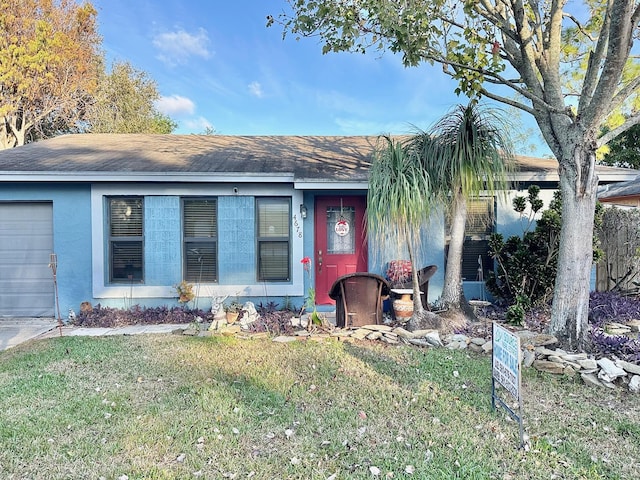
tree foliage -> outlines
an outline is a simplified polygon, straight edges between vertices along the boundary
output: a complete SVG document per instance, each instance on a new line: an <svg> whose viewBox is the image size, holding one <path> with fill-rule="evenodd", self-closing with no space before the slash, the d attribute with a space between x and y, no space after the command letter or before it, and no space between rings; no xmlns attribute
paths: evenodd
<svg viewBox="0 0 640 480"><path fill-rule="evenodd" d="M640 125L635 125L608 143L608 152L601 161L601 164L619 167L638 169L640 168Z"/></svg>
<svg viewBox="0 0 640 480"><path fill-rule="evenodd" d="M96 89L100 64L99 44L100 40L96 27L96 11L90 3L78 5L71 0L0 0L0 85L0 148L9 148L23 144L29 140L73 125L82 113L84 102Z"/></svg>
<svg viewBox="0 0 640 480"><path fill-rule="evenodd" d="M105 72L101 75L96 92L93 96L89 105L84 119L87 125L86 130L92 133L150 133L169 134L178 126L173 120L159 112L156 108L154 102L160 98L156 82L144 72L136 69L127 62L113 64L110 74Z"/></svg>
<svg viewBox="0 0 640 480"><path fill-rule="evenodd" d="M422 167L419 156L414 155L399 141L384 135L375 151L374 159L369 173L367 207L367 223L371 239L382 251L406 246L412 266L412 281L414 293L414 317L422 315L424 311L420 297L420 292L417 274L416 253L420 250L422 229L429 217L432 207L431 186L428 172Z"/></svg>
<svg viewBox="0 0 640 480"><path fill-rule="evenodd" d="M456 92L483 96L520 109L533 116L545 140L559 162L560 186L563 198L563 218L558 259L559 263L550 329L571 346L581 346L588 330L588 302L591 262L590 250L598 181L595 170L596 150L640 121L638 99L640 59L630 54L639 35L640 2L633 0L540 1L536 0L466 0L461 2L438 0L397 1L393 0L355 0L335 2L312 0L288 0L291 9L276 17L267 17L267 25L281 24L284 35L320 37L323 52L386 50L399 53L406 67L424 62L437 63L457 82ZM605 135L598 135L606 124L610 129Z"/></svg>
<svg viewBox="0 0 640 480"><path fill-rule="evenodd" d="M429 174L433 198L432 202L443 206L451 219L451 236L441 300L445 306L455 308L467 307L463 293L461 268L466 218L466 201L485 195L492 196L506 191L508 185L507 176L513 165L513 151L505 121L498 110L479 106L474 100L467 105L459 105L441 119L428 131L419 133L410 140L408 147L419 159L423 169Z"/></svg>

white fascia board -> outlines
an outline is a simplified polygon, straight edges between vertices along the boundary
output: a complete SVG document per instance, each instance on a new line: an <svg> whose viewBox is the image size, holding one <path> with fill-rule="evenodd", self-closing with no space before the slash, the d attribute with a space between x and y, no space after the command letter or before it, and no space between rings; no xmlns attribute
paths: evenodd
<svg viewBox="0 0 640 480"><path fill-rule="evenodd" d="M294 174L246 173L202 173L128 172L76 172L72 173L62 172L40 172L36 173L30 172L5 172L0 174L0 181L15 182L49 182L53 181L60 182L119 182L180 183L249 183L253 182L270 183L292 183L294 179Z"/></svg>
<svg viewBox="0 0 640 480"><path fill-rule="evenodd" d="M294 183L294 188L297 190L368 190L368 181L354 181L350 182L332 181L324 181L315 179L311 180L298 179Z"/></svg>

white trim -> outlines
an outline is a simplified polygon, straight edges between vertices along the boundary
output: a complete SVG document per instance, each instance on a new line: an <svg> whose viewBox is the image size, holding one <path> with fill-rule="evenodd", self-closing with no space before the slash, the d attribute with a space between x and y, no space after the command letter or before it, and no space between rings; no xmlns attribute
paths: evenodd
<svg viewBox="0 0 640 480"><path fill-rule="evenodd" d="M49 172L37 172L21 171L19 172L3 172L0 176L0 181L9 181L14 182L18 181L41 182L61 181L70 182L124 182L189 183L249 183L259 181L263 183L291 183L295 180L293 174L241 172L227 172L211 174L204 172L199 173L161 172L75 172L71 173L55 171Z"/></svg>
<svg viewBox="0 0 640 480"><path fill-rule="evenodd" d="M308 180L300 179L295 181L294 188L302 190L368 190L368 181L356 181L344 182L328 180L327 181L317 180Z"/></svg>
<svg viewBox="0 0 640 480"><path fill-rule="evenodd" d="M97 299L122 299L130 295L134 298L171 298L176 296L173 286L125 285L107 285L104 248L105 243L103 198L107 196L124 195L150 196L155 195L196 196L200 195L215 196L230 196L234 194L233 188L228 185L194 185L187 187L183 185L136 185L134 190L130 184L107 184L92 186L91 194L92 240L92 275L93 297ZM303 258L304 222L296 221L300 204L303 204L303 193L290 187L254 184L256 185L243 185L238 194L245 196L290 196L292 208L291 259L291 269L292 279L291 283L272 282L273 283L258 282L254 284L238 285L203 284L199 287L204 291L215 292L216 295L247 296L304 296L304 284L303 269L298 267L296 259Z"/></svg>

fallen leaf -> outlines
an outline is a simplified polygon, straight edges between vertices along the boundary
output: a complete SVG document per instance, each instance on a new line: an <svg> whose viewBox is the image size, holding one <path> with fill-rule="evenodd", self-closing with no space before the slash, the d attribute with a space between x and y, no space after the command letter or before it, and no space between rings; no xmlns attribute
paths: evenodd
<svg viewBox="0 0 640 480"><path fill-rule="evenodd" d="M413 465L407 465L405 468L405 473L409 474L413 474L415 471L415 469Z"/></svg>
<svg viewBox="0 0 640 480"><path fill-rule="evenodd" d="M359 418L364 419L368 418L367 417L366 413L364 411L360 411L358 414Z"/></svg>
<svg viewBox="0 0 640 480"><path fill-rule="evenodd" d="M374 466L370 466L369 469L370 473L375 476L377 476L380 474L380 470L378 467Z"/></svg>

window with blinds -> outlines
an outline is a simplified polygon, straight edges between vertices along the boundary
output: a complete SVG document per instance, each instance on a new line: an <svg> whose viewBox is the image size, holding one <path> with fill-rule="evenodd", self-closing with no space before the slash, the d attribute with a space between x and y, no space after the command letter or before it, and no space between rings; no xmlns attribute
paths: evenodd
<svg viewBox="0 0 640 480"><path fill-rule="evenodd" d="M493 197L484 197L467 201L467 217L465 229L465 237L463 247L462 270L462 278L467 281L475 281L486 278L488 271L492 271L494 267L493 260L489 254L489 237L495 230L495 201ZM447 218L447 251L448 253L449 226Z"/></svg>
<svg viewBox="0 0 640 480"><path fill-rule="evenodd" d="M290 277L290 235L291 203L289 198L256 198L257 231L258 281L288 281Z"/></svg>
<svg viewBox="0 0 640 480"><path fill-rule="evenodd" d="M107 199L108 217L109 224L108 228L109 234L109 281L115 283L122 282L144 282L143 255L143 197L111 197Z"/></svg>
<svg viewBox="0 0 640 480"><path fill-rule="evenodd" d="M183 232L183 272L184 280L190 282L217 282L218 263L217 240L218 233L217 216L217 198L184 198L182 202Z"/></svg>

